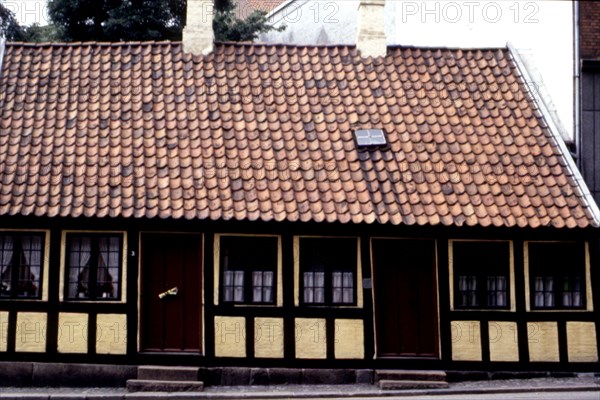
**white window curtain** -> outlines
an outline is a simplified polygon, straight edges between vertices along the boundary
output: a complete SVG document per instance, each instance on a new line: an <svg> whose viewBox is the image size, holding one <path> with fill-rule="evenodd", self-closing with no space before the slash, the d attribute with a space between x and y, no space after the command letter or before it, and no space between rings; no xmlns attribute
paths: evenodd
<svg viewBox="0 0 600 400"><path fill-rule="evenodd" d="M243 302L244 300L244 279L245 271L241 270L242 271L233 271L234 273L234 301L237 302Z"/></svg>
<svg viewBox="0 0 600 400"><path fill-rule="evenodd" d="M119 242L118 238L101 238L99 241L99 255L97 271L97 285L98 295L103 298L114 298L118 292L117 282L114 282L114 277L118 277L119 262L118 258L119 252Z"/></svg>
<svg viewBox="0 0 600 400"><path fill-rule="evenodd" d="M224 301L229 302L233 301L233 297L234 287L233 283L234 279L234 272L232 271L224 271L223 280L224 280L223 285L224 290L223 297Z"/></svg>
<svg viewBox="0 0 600 400"><path fill-rule="evenodd" d="M583 299L582 290L582 279L578 277L574 278L573 297L572 303L573 307L579 307L583 306L582 297Z"/></svg>
<svg viewBox="0 0 600 400"><path fill-rule="evenodd" d="M274 275L272 271L253 271L253 302L273 302L273 277Z"/></svg>
<svg viewBox="0 0 600 400"><path fill-rule="evenodd" d="M19 274L20 285L24 285L25 294L31 296L37 296L39 293L39 286L41 270L41 256L42 250L41 237L37 236L32 236L30 237L23 237L21 243L24 259L24 263L21 267Z"/></svg>
<svg viewBox="0 0 600 400"><path fill-rule="evenodd" d="M342 303L353 303L354 299L353 300L354 288L354 277L352 272L343 272L343 290Z"/></svg>
<svg viewBox="0 0 600 400"><path fill-rule="evenodd" d="M303 273L304 295L304 303L314 303L314 289L315 291L314 284L314 272L305 272Z"/></svg>
<svg viewBox="0 0 600 400"><path fill-rule="evenodd" d="M4 236L0 238L0 242L2 245L0 256L1 268L1 293L4 295L10 295L11 287L11 263L13 255L13 238L10 236Z"/></svg>
<svg viewBox="0 0 600 400"><path fill-rule="evenodd" d="M304 284L304 303L316 303L321 304L325 302L325 272L304 272L303 276Z"/></svg>
<svg viewBox="0 0 600 400"><path fill-rule="evenodd" d="M224 301L229 302L244 302L244 270L239 271L224 271L224 280L223 284L224 292Z"/></svg>
<svg viewBox="0 0 600 400"><path fill-rule="evenodd" d="M503 307L507 305L507 298L506 281L506 277L502 276L498 276L497 278L496 276L496 305L500 307Z"/></svg>
<svg viewBox="0 0 600 400"><path fill-rule="evenodd" d="M85 293L88 291L89 273L89 264L91 256L91 239L83 237L84 238L74 238L71 242L69 260L69 272L68 293L68 297L72 298L79 297L84 298L89 295Z"/></svg>
<svg viewBox="0 0 600 400"><path fill-rule="evenodd" d="M535 307L554 307L555 304L554 299L554 277L535 277L534 282L534 288L535 296L534 303Z"/></svg>

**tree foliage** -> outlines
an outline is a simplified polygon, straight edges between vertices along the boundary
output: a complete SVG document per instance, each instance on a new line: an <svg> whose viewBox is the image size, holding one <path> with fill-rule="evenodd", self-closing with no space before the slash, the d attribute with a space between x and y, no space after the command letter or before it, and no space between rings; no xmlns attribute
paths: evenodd
<svg viewBox="0 0 600 400"><path fill-rule="evenodd" d="M156 40L180 40L186 17L186 0L49 0L49 16L56 27L61 39L67 41L133 41ZM268 21L264 11L255 11L243 20L236 18L234 0L216 0L214 21L215 37L217 41L243 41L256 39L259 33L275 29Z"/></svg>
<svg viewBox="0 0 600 400"><path fill-rule="evenodd" d="M215 15L213 23L213 27L216 41L252 41L258 38L258 34L268 32L272 30L282 31L286 28L284 26L276 28L267 20L267 11L255 10L247 18L243 19L237 18L235 14L235 5L233 0L215 0Z"/></svg>
<svg viewBox="0 0 600 400"><path fill-rule="evenodd" d="M12 11L6 8L4 5L0 4L0 32L1 36L9 40L21 40L22 36L24 32L23 28L19 25Z"/></svg>

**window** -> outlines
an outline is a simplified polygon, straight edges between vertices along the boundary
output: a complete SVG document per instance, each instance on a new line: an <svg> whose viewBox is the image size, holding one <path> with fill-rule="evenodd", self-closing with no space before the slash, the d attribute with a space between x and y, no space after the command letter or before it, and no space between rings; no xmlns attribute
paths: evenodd
<svg viewBox="0 0 600 400"><path fill-rule="evenodd" d="M530 296L534 309L581 309L586 307L586 290L585 273L586 269L585 246L584 242L567 242L563 243L551 242L528 242Z"/></svg>
<svg viewBox="0 0 600 400"><path fill-rule="evenodd" d="M355 131L354 134L356 142L359 148L371 147L380 146L385 146L387 143L386 139L385 134L382 129L361 129Z"/></svg>
<svg viewBox="0 0 600 400"><path fill-rule="evenodd" d="M41 299L42 272L42 268L44 257L44 234L16 233L0 234L0 298L8 298Z"/></svg>
<svg viewBox="0 0 600 400"><path fill-rule="evenodd" d="M300 267L301 295L302 303L309 305L356 305L357 240L352 238L300 238Z"/></svg>
<svg viewBox="0 0 600 400"><path fill-rule="evenodd" d="M222 285L221 298L224 303L253 304L274 304L276 299L276 276L278 257L278 237L221 236L220 241L220 264L222 268L222 275L221 279Z"/></svg>
<svg viewBox="0 0 600 400"><path fill-rule="evenodd" d="M120 285L122 266L122 248L123 236L118 234L67 234L66 239L67 258L66 287L66 298L72 300L76 299L87 300L120 300Z"/></svg>
<svg viewBox="0 0 600 400"><path fill-rule="evenodd" d="M510 242L462 241L452 241L454 286L454 306L458 309L510 309L510 255Z"/></svg>

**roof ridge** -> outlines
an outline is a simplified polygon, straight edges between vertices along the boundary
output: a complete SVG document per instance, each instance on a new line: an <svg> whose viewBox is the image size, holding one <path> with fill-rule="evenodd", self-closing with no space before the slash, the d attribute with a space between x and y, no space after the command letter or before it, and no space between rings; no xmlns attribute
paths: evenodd
<svg viewBox="0 0 600 400"><path fill-rule="evenodd" d="M181 44L181 41L172 41L166 40L164 41L137 41L115 42L82 41L72 42L28 42L16 41L6 42L6 46L36 47L66 47L89 46L114 47L120 47L136 45L164 45Z"/></svg>

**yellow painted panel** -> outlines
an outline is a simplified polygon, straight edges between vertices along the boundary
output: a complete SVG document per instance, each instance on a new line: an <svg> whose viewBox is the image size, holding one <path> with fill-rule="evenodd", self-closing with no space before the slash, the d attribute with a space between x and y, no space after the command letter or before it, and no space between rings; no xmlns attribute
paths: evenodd
<svg viewBox="0 0 600 400"><path fill-rule="evenodd" d="M559 362L559 356L558 333L556 322L528 322L527 325L529 352L530 361L537 362Z"/></svg>
<svg viewBox="0 0 600 400"><path fill-rule="evenodd" d="M87 353L88 347L88 315L83 313L59 313L58 338L58 346L57 348L59 353Z"/></svg>
<svg viewBox="0 0 600 400"><path fill-rule="evenodd" d="M96 342L96 353L101 354L115 354L122 355L126 354L127 340L127 319L125 314L98 314L96 322L97 323Z"/></svg>
<svg viewBox="0 0 600 400"><path fill-rule="evenodd" d="M237 357L241 358L246 357L246 325L244 317L225 317L215 316L215 357Z"/></svg>
<svg viewBox="0 0 600 400"><path fill-rule="evenodd" d="M255 318L255 347L254 349L256 358L283 358L284 354L284 343L283 318Z"/></svg>
<svg viewBox="0 0 600 400"><path fill-rule="evenodd" d="M301 359L326 359L326 319L295 318L295 357Z"/></svg>
<svg viewBox="0 0 600 400"><path fill-rule="evenodd" d="M0 352L6 352L7 350L8 323L9 313L7 312L0 312Z"/></svg>
<svg viewBox="0 0 600 400"><path fill-rule="evenodd" d="M482 361L482 355L480 331L480 321L451 321L452 341L452 359L456 361Z"/></svg>
<svg viewBox="0 0 600 400"><path fill-rule="evenodd" d="M45 352L46 350L47 313L27 312L19 312L17 315L17 321L15 347L16 352Z"/></svg>
<svg viewBox="0 0 600 400"><path fill-rule="evenodd" d="M567 330L568 356L569 362L598 362L598 357L595 322L573 322L569 321L566 326Z"/></svg>
<svg viewBox="0 0 600 400"><path fill-rule="evenodd" d="M357 320L337 319L335 322L335 342L334 351L336 359L364 359L364 325L362 320Z"/></svg>
<svg viewBox="0 0 600 400"><path fill-rule="evenodd" d="M516 322L496 321L490 321L488 326L489 334L490 358L491 361L504 361L508 362L512 361L517 362L519 361L518 343L517 326Z"/></svg>

